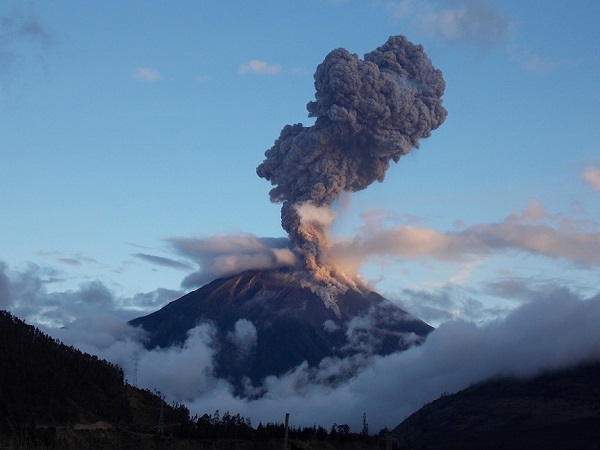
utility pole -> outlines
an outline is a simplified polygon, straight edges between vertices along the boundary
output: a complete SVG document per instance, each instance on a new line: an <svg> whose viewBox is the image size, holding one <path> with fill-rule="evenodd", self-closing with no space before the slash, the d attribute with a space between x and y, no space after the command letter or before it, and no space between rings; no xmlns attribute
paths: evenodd
<svg viewBox="0 0 600 450"><path fill-rule="evenodd" d="M288 450L288 431L289 417L289 413L286 413L285 416L284 434L283 449L284 450Z"/></svg>

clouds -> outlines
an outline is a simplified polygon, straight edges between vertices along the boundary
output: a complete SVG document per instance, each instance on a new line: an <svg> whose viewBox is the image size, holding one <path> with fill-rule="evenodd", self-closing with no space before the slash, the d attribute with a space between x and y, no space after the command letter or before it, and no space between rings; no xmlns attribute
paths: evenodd
<svg viewBox="0 0 600 450"><path fill-rule="evenodd" d="M544 58L536 54L537 55L532 55L524 61L523 66L526 70L535 73L547 73L553 71L557 65L555 63Z"/></svg>
<svg viewBox="0 0 600 450"><path fill-rule="evenodd" d="M485 51L504 46L510 59L518 64L527 72L538 75L544 75L560 69L571 69L580 65L582 59L564 58L557 59L547 56L543 56L531 48L531 43L519 42L519 20L508 15L501 9L502 3L494 0L453 0L449 1L431 0L400 0L387 2L387 8L396 20L410 25L414 32L429 38L433 38L454 46L460 46Z"/></svg>
<svg viewBox="0 0 600 450"><path fill-rule="evenodd" d="M258 59L252 59L247 62L240 64L238 68L238 74L243 75L252 74L260 76L268 76L280 74L283 67L279 64L274 64ZM163 75L158 69L151 67L138 67L133 71L132 76L134 79L147 84L154 84L164 79ZM203 74L197 75L193 78L194 83L199 84L205 84L213 81L214 77L207 73Z"/></svg>
<svg viewBox="0 0 600 450"><path fill-rule="evenodd" d="M143 253L134 253L133 256L159 266L172 268L180 270L188 270L192 269L192 266L186 262L175 260L171 258L159 256Z"/></svg>
<svg viewBox="0 0 600 450"><path fill-rule="evenodd" d="M138 359L137 385L152 389L157 388L171 401L184 401L193 414L201 414L219 409L232 411L251 418L253 423L281 420L284 412L290 412L293 425L348 423L356 431L360 429L362 413L366 412L373 430L397 425L404 417L445 392L454 392L482 380L496 376L531 377L543 371L557 369L600 358L600 333L597 324L600 319L600 294L584 299L564 287L556 286L552 289L529 292L528 301L500 319L479 326L466 320L449 320L433 331L421 345L383 357L327 358L316 367L309 367L305 362L281 377L267 377L260 389L253 392L263 394L252 399L237 397L228 382L214 377L215 329L209 324L200 324L190 332L184 346L166 349L144 350L136 331L105 316L73 323L70 328L51 331L54 335L89 352L95 353L122 366L128 379L133 377L133 360ZM240 321L229 335L229 339L252 342L253 326L247 321ZM364 331L368 321L364 319L346 325L348 332ZM331 384L332 377L339 377L344 382Z"/></svg>
<svg viewBox="0 0 600 450"><path fill-rule="evenodd" d="M427 289L403 289L397 296L400 303L414 315L431 324L438 324L453 320L468 320L476 323L488 321L490 316L495 317L509 313L508 309L501 311L495 310L491 311L484 303L476 298L477 292L451 282L438 287Z"/></svg>
<svg viewBox="0 0 600 450"><path fill-rule="evenodd" d="M280 73L282 68L280 64L270 64L265 61L256 59L252 59L246 63L241 64L238 70L240 74L245 74L252 73L258 75L272 75Z"/></svg>
<svg viewBox="0 0 600 450"><path fill-rule="evenodd" d="M426 33L443 38L449 42L465 42L484 47L489 47L506 40L509 34L510 24L506 17L484 1L462 1L456 2L449 8L441 10L431 10L420 16L420 22Z"/></svg>
<svg viewBox="0 0 600 450"><path fill-rule="evenodd" d="M60 273L51 268L28 263L24 268L11 269L0 261L0 307L9 309L14 314L30 323L56 327L68 327L85 318L97 316L117 318L123 322L131 319L144 312L162 307L168 302L181 296L183 292L160 288L150 292L136 294L131 297L118 297L103 283L96 279L80 283L78 287L62 291L51 289L56 282L60 280Z"/></svg>
<svg viewBox="0 0 600 450"><path fill-rule="evenodd" d="M440 261L466 261L504 252L518 251L528 254L538 255L553 259L559 259L583 266L600 266L600 230L598 224L578 221L559 215L553 217L547 215L539 202L533 200L523 213L512 213L501 222L474 224L461 229L442 232L431 228L408 225L403 225L391 228L384 228L379 217L364 215L366 221L359 234L350 238L341 238L332 246L331 257L359 267L372 257L385 257L405 259L430 258Z"/></svg>
<svg viewBox="0 0 600 450"><path fill-rule="evenodd" d="M488 1L456 0L450 2L402 0L398 2L391 2L387 5L398 20L407 20L421 32L431 37L441 38L447 42L471 45L482 48L489 48L507 40L511 31L511 24L508 18Z"/></svg>
<svg viewBox="0 0 600 450"><path fill-rule="evenodd" d="M385 295L391 299L400 301L408 311L433 324L460 318L482 323L492 317L505 315L518 304L528 298L531 290L541 289L545 291L559 281L579 290L591 292L582 281L600 267L600 224L585 217L569 217L561 213L550 213L540 201L533 199L520 211L512 212L499 222L466 224L460 221L447 231L426 226L417 218L409 216L396 219L396 225L389 225L389 215L381 211L368 211L362 214L362 226L351 236L329 236L330 245L324 256L343 273L365 275L368 283L394 286ZM217 278L232 275L248 269L296 268L298 263L287 238L267 238L241 233L234 235L220 235L203 238L167 238L172 257L147 255L143 260L161 267L175 267L190 271L182 280L182 287L187 290L199 287ZM415 277L405 271L424 271L425 279L417 282ZM160 306L160 301L145 300L133 299L142 302L145 307ZM380 279L369 270L374 265L379 268ZM514 256L518 256L519 269L515 268ZM345 220L341 212L336 220ZM562 272L563 281L557 279Z"/></svg>
<svg viewBox="0 0 600 450"><path fill-rule="evenodd" d="M136 79L143 82L151 84L156 82L162 79L162 75L157 69L148 67L140 67L136 68L132 76Z"/></svg>
<svg viewBox="0 0 600 450"><path fill-rule="evenodd" d="M570 69L574 69L581 66L584 61L584 58L562 58L558 59L554 57L544 57L537 53L533 53L519 58L522 60L521 65L527 72L538 75L546 75L561 70Z"/></svg>
<svg viewBox="0 0 600 450"><path fill-rule="evenodd" d="M413 217L400 218L400 223L388 225L388 216L380 211L364 213L362 225L355 234L348 236L331 236L326 257L346 274L363 274L372 285L385 284L387 298L400 301L408 311L432 324L462 318L481 323L496 315L503 316L530 295L526 289L546 289L544 285L553 286L550 276L558 277L561 273L542 274L546 270L571 273L572 282L562 281L573 288L591 292L581 281L600 266L600 224L585 218L569 217L559 213L549 213L543 204L534 199L521 211L512 212L499 222L467 224L459 223L447 231L425 226ZM153 270L174 269L184 272L180 279L182 290L160 288L126 296L117 296L102 282L87 277L75 288L58 290L60 286L74 286L64 282L65 273L33 264L12 272L5 265L0 273L0 301L21 317L49 324L65 324L86 313L86 308L101 309L129 318L155 310L178 297L215 279L253 269L296 268L298 263L287 238L265 238L246 233L197 238L177 237L164 240L168 245L159 256L147 251L133 255L157 268ZM70 269L78 270L83 257L66 258L59 254L61 263ZM406 271L424 271L430 275L419 281ZM515 262L508 260L518 254L521 269L513 270ZM379 268L380 279L369 270L374 264ZM536 261L531 270L524 268L528 261ZM337 220L345 220L341 211Z"/></svg>
<svg viewBox="0 0 600 450"><path fill-rule="evenodd" d="M600 169L591 167L586 169L582 176L585 181L591 186L594 191L600 191Z"/></svg>
<svg viewBox="0 0 600 450"><path fill-rule="evenodd" d="M227 337L235 346L238 349L240 358L246 356L255 349L257 341L257 330L251 321L244 319L239 319L234 325L233 331L228 332Z"/></svg>
<svg viewBox="0 0 600 450"><path fill-rule="evenodd" d="M60 272L40 266L0 267L0 304L32 323L45 323L87 333L89 349L96 345L130 371L133 352L141 345L114 324L155 309L212 279L247 269L295 266L288 239L268 239L252 235L217 235L249 210L252 229L260 234L261 217L271 221L272 209L261 209L262 186L243 183L244 197L225 176L215 177L207 167L219 167L234 177L257 164L274 121L287 116L293 121L298 112L282 99L302 96L310 79L289 76L294 65L308 65L317 47L348 46L359 49L399 31L425 44L448 80L449 129L443 132L427 171L429 150L416 155L402 170L420 180L414 192L391 179L392 190L372 200L411 214L428 209L426 219L388 223L366 214L359 230L335 236L330 255L379 284L388 297L401 302L413 315L439 323L469 320L439 332L460 334L476 340L483 323L546 295L583 296L581 287L598 289L598 210L591 200L588 217L570 218L558 213L554 201L571 201L579 194L563 181L572 167L592 165L578 182L591 199L600 189L592 126L584 133L577 127L593 117L597 90L593 15L572 7L532 8L524 2L411 0L390 2L402 23L392 23L381 2L350 2L333 9L323 1L314 4L312 46L302 36L303 21L275 22L289 12L306 13L306 7L258 14L249 22L246 10L208 7L206 16L197 14L199 7L153 7L141 22L131 7L116 19L106 6L79 6L69 13L37 2L39 15L13 1L0 12L0 69L18 67L43 53L53 36L47 24L57 30L60 60L49 81L23 90L23 105L15 111L5 107L4 146L6 150L3 217L9 218L2 247L7 263L17 264L32 257L39 248L63 248L65 253L51 262ZM371 420L369 379L388 383L392 391L413 391L420 373L404 359L374 360L372 377L345 388L303 387L311 406L324 409L323 422L341 421L334 406L351 410L367 405ZM253 416L250 406L271 407L279 420L280 399L310 378L321 379L348 361L328 361L316 375L306 368L270 382L272 389L262 402L250 405L228 394L228 388L199 367L182 368L207 382L182 382L194 393L213 385L198 398L198 408L243 408ZM162 355L142 360L140 376L152 374L161 357L176 369L187 357L210 367L211 333L203 328L178 355ZM587 60L576 73L537 77L515 70L518 63L539 74L558 68L557 62L569 57ZM149 108L169 109L173 114L150 118L131 113ZM157 252L149 240L182 232ZM232 340L252 339L251 327L230 330ZM228 19L204 28L196 25L200 16ZM305 398L289 393L285 404L300 409ZM347 24L358 15L364 16L364 26L358 34ZM252 22L255 39L241 42L248 29L237 25ZM465 58L464 49L487 53L484 58ZM133 250L121 244L132 239L148 245ZM83 176L85 189L63 189ZM176 381L160 371L160 388ZM247 86L277 80L261 92ZM453 214L465 214L462 225L452 227ZM87 264L76 252L92 255L98 263ZM538 195L545 204L522 201L527 195ZM147 90L165 90L161 96L139 96ZM446 388L427 381L434 396ZM337 224L344 230L349 223L341 212ZM510 62L502 50L521 54ZM430 367L411 352L415 364ZM498 198L510 189L516 198ZM537 169L530 179L526 176L529 166ZM442 379L447 371L430 369ZM279 45L261 46L280 37ZM386 401L383 392L371 402ZM469 110L478 121L466 120ZM491 104L492 117L483 112ZM265 108L274 114L256 114ZM412 403L423 404L422 395Z"/></svg>
<svg viewBox="0 0 600 450"><path fill-rule="evenodd" d="M125 320L137 315L133 308L157 308L183 294L163 289L119 299L98 280L81 284L78 289L49 293L48 288L60 274L33 264L22 270L10 270L4 263L0 267L0 303L31 323L47 323L45 330L69 344L121 365L129 381L133 379L133 360L138 359L137 385L162 391L169 401L184 401L194 414L226 409L252 418L252 422L281 421L282 413L290 411L293 425L348 423L354 431L359 430L364 411L373 430L397 425L403 418L444 392L453 392L489 377L504 375L531 376L543 370L554 369L600 357L600 339L597 324L600 319L600 294L584 295L555 280L497 273L470 287L450 282L440 286L405 288L398 292L396 300L417 317L442 323L420 346L384 357L334 358L323 360L317 368L302 364L283 376L266 378L252 399L238 397L227 381L215 377L215 349L219 346L213 326L203 322L190 332L184 346L147 351L143 346L143 333L126 325ZM371 258L383 257L415 261L430 260L469 265L470 261L516 251L553 260L560 259L576 265L597 267L598 224L550 213L541 202L533 200L521 211L510 213L503 221L460 226L446 232L419 225L418 220L390 228L383 227L385 216L367 213L358 237L341 238L332 245L336 256L350 258L357 268ZM192 261L199 269L186 278L189 283L262 263L266 267L278 267L294 263L287 239L261 238L248 234L200 238L172 238L166 241L172 246L174 258L141 258L159 266L175 261ZM224 336L237 347L242 357L255 350L256 330L250 321L242 319ZM342 325L354 346L369 345L372 317L368 315ZM489 295L507 299L511 304L503 307L483 301ZM339 377L345 381L332 385L331 377ZM335 327L326 322L324 329L332 331Z"/></svg>
<svg viewBox="0 0 600 450"><path fill-rule="evenodd" d="M585 301L576 298L568 292L560 291L554 295L531 303L515 311L505 319L483 327L478 327L469 322L459 321L448 322L430 334L423 345L386 357L375 357L354 379L334 388L313 381L326 378L323 374L342 369L343 361L331 361L322 365L316 375L304 367L278 379L268 380L269 393L265 398L239 404L255 414L275 414L268 411L279 403L289 411L295 423L349 423L356 431L360 418L358 412L365 411L375 430L384 425L393 426L424 403L434 399L444 392L452 392L489 377L501 375L531 376L544 369L555 369L600 356L598 333L594 324L600 312L600 299L596 297ZM553 311L546 320L548 308Z"/></svg>
<svg viewBox="0 0 600 450"><path fill-rule="evenodd" d="M42 54L55 40L44 24L39 21L32 5L25 9L15 4L10 7L9 12L0 16L0 79L6 79L7 75L11 73L13 69L22 63L32 60L39 66L39 59Z"/></svg>
<svg viewBox="0 0 600 450"><path fill-rule="evenodd" d="M138 382L140 386L154 387L171 398L180 401L191 401L211 389L216 381L213 377L214 363L213 357L214 353L213 344L215 329L209 324L200 324L188 332L188 337L183 346L166 349L158 349L148 352L141 351L139 355L138 376Z"/></svg>
<svg viewBox="0 0 600 450"><path fill-rule="evenodd" d="M213 236L205 238L171 238L167 240L178 254L191 260L198 264L199 270L187 276L181 283L185 288L198 287L216 278L238 273L248 269L270 269L295 266L297 258L289 248L289 240L285 238L262 238L244 232L238 235L229 235Z"/></svg>
<svg viewBox="0 0 600 450"><path fill-rule="evenodd" d="M11 10L7 15L0 16L0 54L4 55L12 51L14 45L29 42L48 44L52 42L52 38L50 34L38 20L35 13L31 8L27 11L15 6Z"/></svg>
<svg viewBox="0 0 600 450"><path fill-rule="evenodd" d="M6 264L0 261L0 309L7 309L11 306L12 300L10 289L10 281L8 275L5 273L6 269Z"/></svg>

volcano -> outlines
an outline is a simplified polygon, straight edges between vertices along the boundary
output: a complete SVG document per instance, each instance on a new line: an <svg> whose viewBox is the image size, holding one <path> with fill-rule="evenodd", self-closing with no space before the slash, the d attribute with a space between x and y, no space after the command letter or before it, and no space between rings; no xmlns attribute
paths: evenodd
<svg viewBox="0 0 600 450"><path fill-rule="evenodd" d="M314 368L325 358L369 357L376 354L383 355L402 350L421 343L433 328L405 311L375 292L363 287L350 288L345 292L337 295L334 302L324 300L310 284L288 271L266 271L250 270L237 275L218 279L168 304L156 312L130 321L131 325L143 328L147 335L146 348L181 346L186 340L188 331L202 323L211 323L215 329L216 357L216 376L227 379L238 387L250 381L257 386L268 375L282 375L304 362Z"/></svg>

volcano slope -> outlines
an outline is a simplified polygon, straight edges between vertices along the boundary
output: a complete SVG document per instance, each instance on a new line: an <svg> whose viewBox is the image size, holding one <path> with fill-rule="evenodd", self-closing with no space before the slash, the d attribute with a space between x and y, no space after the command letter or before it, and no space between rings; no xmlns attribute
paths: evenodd
<svg viewBox="0 0 600 450"><path fill-rule="evenodd" d="M255 270L216 280L170 303L156 312L130 321L131 325L143 328L147 335L146 347L150 349L157 347L164 348L184 344L189 330L200 324L208 322L214 326L216 351L216 376L227 379L239 388L245 378L257 386L267 375L282 375L305 361L313 368L326 357L368 357L375 354L383 355L406 349L413 345L421 343L433 328L395 305L377 293L364 288L350 289L336 297L334 308L289 271L259 271Z"/></svg>

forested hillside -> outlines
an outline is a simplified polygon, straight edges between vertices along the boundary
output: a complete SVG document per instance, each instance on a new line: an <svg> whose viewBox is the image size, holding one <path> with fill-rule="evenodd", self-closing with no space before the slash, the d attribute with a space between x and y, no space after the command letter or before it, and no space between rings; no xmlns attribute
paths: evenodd
<svg viewBox="0 0 600 450"><path fill-rule="evenodd" d="M0 448L41 449L117 448L134 449L170 448L175 449L209 449L245 448L280 449L285 427L279 423L258 424L254 429L249 419L229 412L208 414L192 417L185 406L177 403L167 404L159 392L136 388L125 383L122 369L111 363L60 342L5 311L0 311ZM321 426L289 428L290 447L294 448L319 449L369 449L379 438L368 436L365 432L353 433L347 425L334 424L329 432Z"/></svg>
<svg viewBox="0 0 600 450"><path fill-rule="evenodd" d="M35 327L27 324L5 311L0 311L0 414L1 420L0 427L4 428L39 423L50 425L72 423L84 420L102 420L115 424L131 422L131 413L126 390L123 371L113 364L58 342Z"/></svg>
<svg viewBox="0 0 600 450"><path fill-rule="evenodd" d="M598 423L600 408L600 362L596 361L558 371L544 373L532 379L498 378L479 383L452 395L445 395L425 406L402 422L393 432L403 442L410 442L416 448L440 449L459 448L511 449L518 448L553 449L564 448L583 449L600 447L600 430Z"/></svg>

